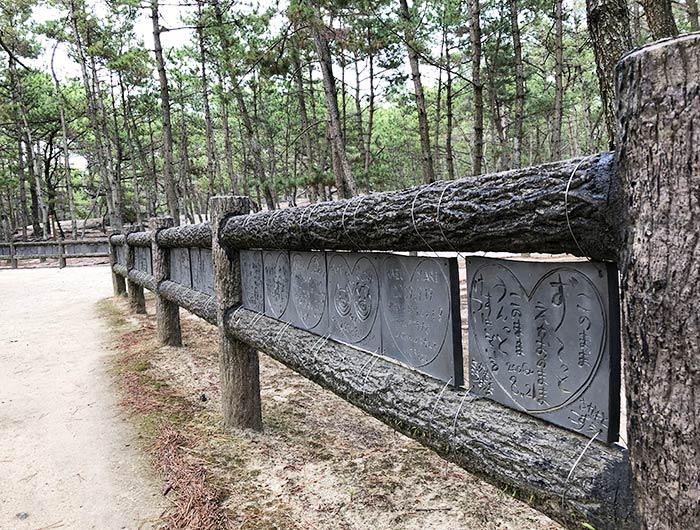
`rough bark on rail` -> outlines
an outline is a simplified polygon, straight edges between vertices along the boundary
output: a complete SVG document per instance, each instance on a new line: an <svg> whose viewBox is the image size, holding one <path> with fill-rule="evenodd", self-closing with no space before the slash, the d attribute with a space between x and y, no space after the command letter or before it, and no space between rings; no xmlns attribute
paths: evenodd
<svg viewBox="0 0 700 530"><path fill-rule="evenodd" d="M584 452L588 439L486 400L475 400L464 391L446 387L443 383L389 361L295 328L245 309L235 309L228 312L225 323L228 334L260 350L399 431L416 439L442 456L490 482L502 487L534 507L572 528L581 528L580 522L588 522L598 530L632 529L629 466L627 453L618 447L594 443ZM567 482L567 478L577 458L584 454Z"/></svg>
<svg viewBox="0 0 700 530"><path fill-rule="evenodd" d="M129 279L142 287L147 289L153 292L157 290L157 284L154 277L146 272L134 269L128 270L128 279Z"/></svg>
<svg viewBox="0 0 700 530"><path fill-rule="evenodd" d="M158 232L157 237L158 244L162 247L169 248L188 247L211 248L212 242L211 228L209 222L199 224L185 225L163 229Z"/></svg>
<svg viewBox="0 0 700 530"><path fill-rule="evenodd" d="M109 242L114 246L122 246L126 245L126 236L123 234L114 234L109 237Z"/></svg>
<svg viewBox="0 0 700 530"><path fill-rule="evenodd" d="M126 265L116 263L112 265L112 269L114 273L118 274L126 278L128 275L128 270L126 266Z"/></svg>
<svg viewBox="0 0 700 530"><path fill-rule="evenodd" d="M601 259L614 259L616 255L615 233L610 221L614 201L610 189L614 161L611 152L589 157L499 173L439 182L398 191L372 194L345 200L229 218L219 231L223 244L235 248L284 248L297 249L491 251L569 253Z"/></svg>
<svg viewBox="0 0 700 530"><path fill-rule="evenodd" d="M216 325L216 302L215 297L193 290L187 287L169 280L165 280L160 283L158 287L158 293L164 298L172 302L198 316L210 323Z"/></svg>
<svg viewBox="0 0 700 530"><path fill-rule="evenodd" d="M130 246L141 247L150 247L152 243L152 237L151 232L145 231L135 232L129 233L126 237L127 242Z"/></svg>

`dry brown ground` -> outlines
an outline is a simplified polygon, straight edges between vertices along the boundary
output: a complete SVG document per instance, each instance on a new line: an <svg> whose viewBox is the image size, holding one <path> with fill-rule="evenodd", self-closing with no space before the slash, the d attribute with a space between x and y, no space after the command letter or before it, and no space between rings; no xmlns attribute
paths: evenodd
<svg viewBox="0 0 700 530"><path fill-rule="evenodd" d="M164 492L172 504L164 522L168 528L299 529L522 529L557 529L562 527L520 501L451 464L426 449L262 354L261 375L264 433L224 432L220 420L215 328L182 310L184 348L157 347L153 316L127 316L126 301L107 300L101 310L114 329L115 371L123 391L123 404L131 410L155 465L164 478Z"/></svg>

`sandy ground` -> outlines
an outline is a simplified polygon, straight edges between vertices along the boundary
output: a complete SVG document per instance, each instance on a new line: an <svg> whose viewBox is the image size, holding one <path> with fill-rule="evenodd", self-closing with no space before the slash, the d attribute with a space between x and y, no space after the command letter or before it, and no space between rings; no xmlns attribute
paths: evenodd
<svg viewBox="0 0 700 530"><path fill-rule="evenodd" d="M111 294L111 283L107 266L0 271L0 530L41 529L123 529L150 528L163 511L160 488L138 447L134 430L118 407L116 393L111 383L105 360L111 355L104 346L106 335L105 324L96 316L95 303Z"/></svg>

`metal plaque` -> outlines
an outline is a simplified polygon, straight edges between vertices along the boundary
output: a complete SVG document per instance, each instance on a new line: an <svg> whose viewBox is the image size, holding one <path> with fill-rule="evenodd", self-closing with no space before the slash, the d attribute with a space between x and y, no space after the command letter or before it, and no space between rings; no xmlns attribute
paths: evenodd
<svg viewBox="0 0 700 530"><path fill-rule="evenodd" d="M389 255L382 258L380 270L380 290L382 325L382 354L397 360L409 366L455 386L461 386L463 381L458 266L456 259Z"/></svg>
<svg viewBox="0 0 700 530"><path fill-rule="evenodd" d="M170 280L190 288L192 287L191 266L189 248L172 248L170 251Z"/></svg>
<svg viewBox="0 0 700 530"><path fill-rule="evenodd" d="M467 258L469 321L469 379L473 391L508 406L591 437L599 432L599 440L613 442L618 440L620 377L619 309L616 267L611 264L587 262L547 263L475 258Z"/></svg>
<svg viewBox="0 0 700 530"><path fill-rule="evenodd" d="M152 268L151 247L134 247L134 268L152 275Z"/></svg>
<svg viewBox="0 0 700 530"><path fill-rule="evenodd" d="M262 252L254 250L242 250L239 252L240 260L242 291L242 305L244 308L263 313L265 307Z"/></svg>
<svg viewBox="0 0 700 530"><path fill-rule="evenodd" d="M379 278L377 270L378 257L370 253L343 253L327 252L329 332L331 338L374 353L381 353L381 320L378 316L379 308Z"/></svg>
<svg viewBox="0 0 700 530"><path fill-rule="evenodd" d="M289 251L263 251L263 269L265 310L265 314L279 320L290 321L291 306L290 301L290 291L291 273Z"/></svg>
<svg viewBox="0 0 700 530"><path fill-rule="evenodd" d="M327 273L325 252L292 252L290 256L291 280L291 298L293 309L289 322L295 326L325 336L328 332L327 289Z"/></svg>
<svg viewBox="0 0 700 530"><path fill-rule="evenodd" d="M190 248L191 269L192 277L192 288L197 291L213 296L214 292L213 267L212 254L210 249L194 248Z"/></svg>

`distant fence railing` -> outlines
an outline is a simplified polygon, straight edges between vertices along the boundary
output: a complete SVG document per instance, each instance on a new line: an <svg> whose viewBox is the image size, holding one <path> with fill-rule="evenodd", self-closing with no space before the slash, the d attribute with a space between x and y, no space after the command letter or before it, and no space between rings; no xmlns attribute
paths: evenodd
<svg viewBox="0 0 700 530"><path fill-rule="evenodd" d="M181 346L179 306L218 326L223 418L227 426L261 429L258 351L265 353L408 436L572 528L620 529L697 527L698 475L688 463L697 461L699 438L691 389L697 386L698 330L691 322L700 281L695 259L700 206L696 199L700 162L693 148L700 105L694 100L675 112L676 102L698 94L682 85L700 77L700 34L641 49L623 59L619 71L620 146L616 152L535 167L294 208L251 214L247 197L214 197L210 201L211 224L172 227L172 219L152 219L150 231L110 236L115 295L127 293L135 311L145 312L144 288L154 291L158 334L162 344ZM437 254L441 250L455 253L483 251L569 253L606 262L525 264L466 257L469 362L462 375L458 259ZM629 450L617 444L620 388L620 327L624 340ZM621 265L622 314L619 309L616 261ZM656 69L681 57L683 67ZM425 251L425 256L405 256L406 251Z"/></svg>
<svg viewBox="0 0 700 530"><path fill-rule="evenodd" d="M89 258L100 258L109 257L109 243L107 238L99 239L63 240L32 241L26 242L0 243L0 260L5 260L10 262L13 268L17 267L17 261L21 260L44 259L58 259L60 267L66 267L66 259Z"/></svg>

